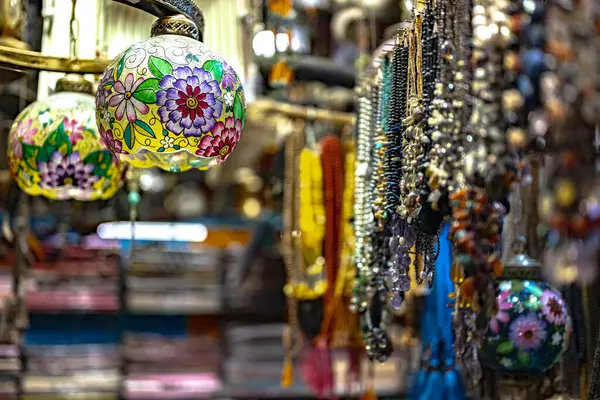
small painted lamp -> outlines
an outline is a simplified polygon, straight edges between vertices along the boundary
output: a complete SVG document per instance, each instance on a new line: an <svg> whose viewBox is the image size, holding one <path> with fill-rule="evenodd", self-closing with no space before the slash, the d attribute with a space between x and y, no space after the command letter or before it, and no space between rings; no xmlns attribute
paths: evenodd
<svg viewBox="0 0 600 400"><path fill-rule="evenodd" d="M230 156L240 139L246 116L246 108L243 89L238 76L222 57L209 49L198 40L200 33L195 23L181 15L160 18L152 27L152 37L128 48L111 63L100 80L96 98L98 128L106 145L123 161L140 168L157 167L170 171L185 171L193 168L205 170L222 163Z"/></svg>
<svg viewBox="0 0 600 400"><path fill-rule="evenodd" d="M480 359L485 367L513 375L536 376L548 370L560 360L568 347L572 328L572 324L568 309L561 294L542 279L541 264L522 253L517 255L505 265L503 275L499 278L498 313L491 319L480 350Z"/></svg>
<svg viewBox="0 0 600 400"><path fill-rule="evenodd" d="M101 141L95 119L95 108L92 84L79 75L68 75L57 82L55 93L44 100L37 101L27 107L16 119L9 134L8 162L10 171L20 188L29 195L36 196L40 195L55 200L71 200L87 201L111 198L122 186L125 166L117 160Z"/></svg>

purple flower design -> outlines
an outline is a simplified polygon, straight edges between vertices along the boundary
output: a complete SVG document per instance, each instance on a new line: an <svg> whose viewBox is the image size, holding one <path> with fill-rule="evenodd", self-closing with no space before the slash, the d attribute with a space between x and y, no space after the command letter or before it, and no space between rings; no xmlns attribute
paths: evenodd
<svg viewBox="0 0 600 400"><path fill-rule="evenodd" d="M45 189L58 189L58 198L63 199L69 197L70 193L74 189L80 191L89 191L94 183L100 178L94 175L93 176L94 164L85 164L81 158L79 152L75 151L70 155L64 158L60 152L55 152L49 162L42 162L38 164L41 179L40 186ZM78 198L85 196L85 193L78 192L83 195Z"/></svg>
<svg viewBox="0 0 600 400"><path fill-rule="evenodd" d="M133 94L144 80L143 78L138 78L134 83L134 75L130 72L126 78L124 83L120 81L115 82L113 87L116 93L110 98L109 103L111 107L117 106L115 114L115 118L120 121L126 113L128 122L135 122L137 119L136 110L143 114L147 114L149 110L147 105L133 97Z"/></svg>
<svg viewBox="0 0 600 400"><path fill-rule="evenodd" d="M211 131L216 123L216 118L221 117L222 103L216 99L222 94L218 82L214 80L211 74L202 68L194 68L193 70L186 66L173 70L173 75L167 75L163 77L159 84L161 91L157 92L157 105L160 106L158 113L162 122L166 124L166 128L178 135L182 133L187 137L191 136L198 137Z"/></svg>
<svg viewBox="0 0 600 400"><path fill-rule="evenodd" d="M101 125L99 126L100 136L101 140L111 153L116 157L117 154L123 154L125 153L122 148L122 141L115 139L113 133L111 129L107 130ZM118 161L117 157L114 159Z"/></svg>
<svg viewBox="0 0 600 400"><path fill-rule="evenodd" d="M539 349L547 338L546 323L539 318L534 314L520 315L509 327L509 339L514 342L517 349L524 351L534 351Z"/></svg>
<svg viewBox="0 0 600 400"><path fill-rule="evenodd" d="M223 69L222 82L223 88L232 89L234 88L236 80L236 76L234 71L225 61L223 64Z"/></svg>
<svg viewBox="0 0 600 400"><path fill-rule="evenodd" d="M106 103L107 99L112 93L112 87L107 89L106 87L108 83L112 81L114 73L114 68L110 68L105 71L100 80L98 85L98 89L96 95L96 105L97 109L102 109L103 111L106 107Z"/></svg>

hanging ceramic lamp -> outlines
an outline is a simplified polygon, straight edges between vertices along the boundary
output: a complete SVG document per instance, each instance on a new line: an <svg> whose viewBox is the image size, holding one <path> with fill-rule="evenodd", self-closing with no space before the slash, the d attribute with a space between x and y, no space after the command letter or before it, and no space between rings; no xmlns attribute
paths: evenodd
<svg viewBox="0 0 600 400"><path fill-rule="evenodd" d="M224 59L197 40L202 35L196 24L182 15L159 18L152 28L152 37L128 48L111 63L100 80L96 98L97 120L103 141L121 160L141 169L156 166L169 171L185 171L193 168L205 170L224 162L234 150L241 136L246 114L246 107L242 85L237 75Z"/></svg>
<svg viewBox="0 0 600 400"><path fill-rule="evenodd" d="M123 183L124 167L101 142L95 119L95 107L92 84L79 75L68 75L57 82L55 93L44 100L36 101L23 110L14 123L9 134L8 162L10 171L21 189L26 193L33 196L41 195L50 199L87 201L111 198L119 189Z"/></svg>
<svg viewBox="0 0 600 400"><path fill-rule="evenodd" d="M492 318L480 349L480 359L485 367L509 374L526 374L534 377L548 370L561 360L568 346L572 329L572 322L565 301L560 293L543 280L541 272L542 264L521 252L505 265L503 274L499 280L498 313Z"/></svg>

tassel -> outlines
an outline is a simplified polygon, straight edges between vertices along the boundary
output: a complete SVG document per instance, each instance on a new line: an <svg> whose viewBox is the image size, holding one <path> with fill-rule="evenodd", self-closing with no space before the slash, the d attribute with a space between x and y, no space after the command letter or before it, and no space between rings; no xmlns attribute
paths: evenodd
<svg viewBox="0 0 600 400"><path fill-rule="evenodd" d="M456 369L452 366L445 372L444 377L444 400L465 400L464 392L464 388L462 383L462 379L460 375Z"/></svg>
<svg viewBox="0 0 600 400"><path fill-rule="evenodd" d="M370 388L365 392L361 398L361 400L377 400L377 397L372 387L368 387Z"/></svg>
<svg viewBox="0 0 600 400"><path fill-rule="evenodd" d="M419 399L420 395L423 391L425 387L427 374L426 368L421 367L417 373L416 377L413 382L412 389L410 397L411 400L415 400Z"/></svg>
<svg viewBox="0 0 600 400"><path fill-rule="evenodd" d="M431 361L431 370L427 378L426 384L422 394L418 400L438 400L440 390L443 386L443 375L440 369L439 360L435 359Z"/></svg>
<svg viewBox="0 0 600 400"><path fill-rule="evenodd" d="M284 365L282 371L281 386L285 388L290 387L293 383L293 367L291 359L287 356L284 361Z"/></svg>

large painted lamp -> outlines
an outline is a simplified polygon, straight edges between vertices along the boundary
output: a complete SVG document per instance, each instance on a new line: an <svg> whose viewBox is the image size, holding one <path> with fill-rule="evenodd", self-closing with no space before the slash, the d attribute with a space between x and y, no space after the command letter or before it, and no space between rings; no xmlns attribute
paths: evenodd
<svg viewBox="0 0 600 400"><path fill-rule="evenodd" d="M9 146L8 157L9 169L20 188L29 195L36 196L40 195L53 200L67 200L90 201L111 198L122 185L125 166L116 159L100 140L100 136L95 121L95 106L92 91L92 84L79 75L68 75L57 82L55 93L43 100L36 101L22 111L15 121L9 134Z"/></svg>
<svg viewBox="0 0 600 400"><path fill-rule="evenodd" d="M238 76L222 57L209 49L200 41L201 33L197 23L183 15L176 15L159 18L152 28L151 37L128 48L111 62L101 78L96 97L96 114L98 126L103 142L120 160L139 168L157 167L169 171L177 172L192 169L206 170L224 162L234 150L241 136L246 116L246 107L243 89Z"/></svg>

